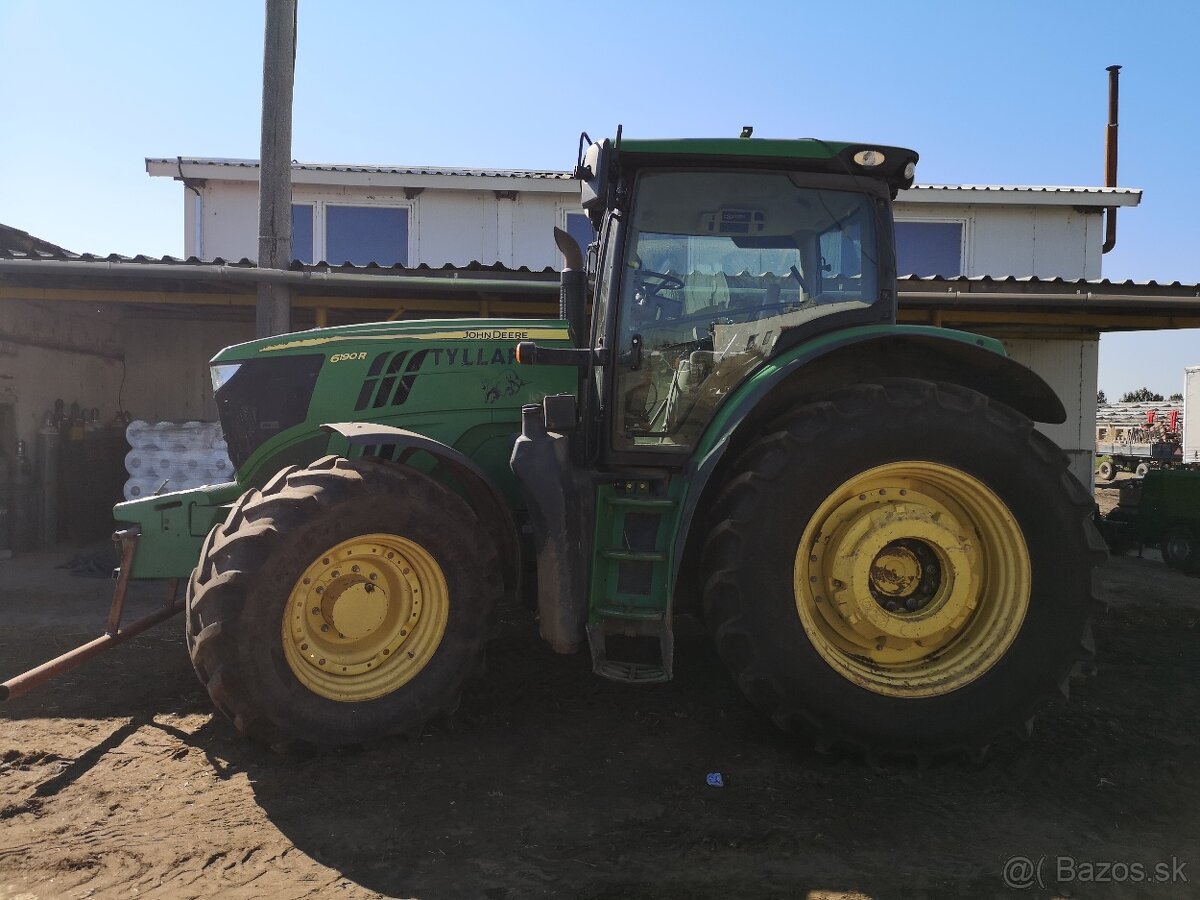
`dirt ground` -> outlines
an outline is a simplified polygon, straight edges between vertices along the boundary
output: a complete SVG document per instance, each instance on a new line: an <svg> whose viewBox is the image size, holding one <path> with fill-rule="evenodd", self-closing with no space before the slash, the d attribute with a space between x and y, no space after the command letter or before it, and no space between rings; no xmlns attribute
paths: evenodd
<svg viewBox="0 0 1200 900"><path fill-rule="evenodd" d="M487 678L470 692L453 721L428 728L421 738L307 760L285 760L247 745L211 709L190 668L177 619L37 692L0 707L0 898L223 897L609 898L1051 896L1200 897L1200 580L1173 573L1151 556L1114 559L1101 572L1113 607L1095 624L1099 655L1094 671L1074 683L1071 701L1050 706L1028 744L1000 745L986 765L948 764L925 770L877 767L796 748L749 709L725 675L699 626L683 621L677 645L677 680L665 686L629 687L594 679L584 657L557 657L539 642L529 616L511 612L490 654ZM0 664L6 677L99 631L111 584L56 571L61 554L0 563ZM160 602L154 585L132 599L135 616ZM1137 884L1137 866L1164 882ZM1008 878L1033 884L1021 892L1005 886ZM724 788L705 783L711 772L722 772Z"/></svg>

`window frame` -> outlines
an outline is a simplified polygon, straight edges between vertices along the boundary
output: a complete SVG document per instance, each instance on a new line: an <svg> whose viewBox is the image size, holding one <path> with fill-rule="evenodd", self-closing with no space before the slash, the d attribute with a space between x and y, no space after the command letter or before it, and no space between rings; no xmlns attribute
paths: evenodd
<svg viewBox="0 0 1200 900"><path fill-rule="evenodd" d="M419 203L415 200L392 200L359 199L340 196L336 198L308 197L293 198L291 206L310 206L313 211L313 264L324 262L330 265L341 265L344 261L328 261L327 209L332 206L341 207L403 209L407 211L408 227L405 267L410 268L420 265L419 250Z"/></svg>
<svg viewBox="0 0 1200 900"><path fill-rule="evenodd" d="M893 216L894 225L907 224L956 224L961 226L959 253L961 273L957 276L939 276L942 277L967 277L971 274L970 255L970 249L972 245L972 231L973 219L965 216L925 215L906 214ZM908 272L902 272L899 257L899 247L896 241L896 273L898 278L903 278L913 274Z"/></svg>

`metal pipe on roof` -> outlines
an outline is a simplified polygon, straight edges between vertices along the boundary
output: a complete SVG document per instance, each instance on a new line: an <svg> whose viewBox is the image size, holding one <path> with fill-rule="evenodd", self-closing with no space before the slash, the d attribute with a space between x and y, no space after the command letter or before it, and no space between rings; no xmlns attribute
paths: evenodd
<svg viewBox="0 0 1200 900"><path fill-rule="evenodd" d="M107 260L52 260L0 259L0 283L5 274L22 275L31 274L84 275L138 279L173 278L182 281L226 281L242 284L278 283L299 286L400 288L411 288L425 291L438 290L439 283L458 289L501 294L559 294L559 280L506 280L466 277L456 275L373 275L324 271L260 269L248 266L114 262Z"/></svg>
<svg viewBox="0 0 1200 900"><path fill-rule="evenodd" d="M1106 68L1109 74L1109 111L1105 145L1105 186L1112 188L1117 186L1119 81L1120 65L1113 65ZM1107 254L1115 247L1117 236L1116 207L1106 207L1106 235L1102 250L1102 254Z"/></svg>

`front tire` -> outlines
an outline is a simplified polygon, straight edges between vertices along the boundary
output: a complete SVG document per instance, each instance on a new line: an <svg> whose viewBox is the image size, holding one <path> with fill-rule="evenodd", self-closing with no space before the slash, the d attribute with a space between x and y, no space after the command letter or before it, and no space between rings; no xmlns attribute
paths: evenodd
<svg viewBox="0 0 1200 900"><path fill-rule="evenodd" d="M1067 458L1025 418L977 393L954 385L900 379L841 390L775 422L737 461L714 507L713 525L706 548L705 614L722 658L750 700L784 729L815 734L819 746L848 745L874 758L896 756L923 760L964 751L978 757L1000 732L1025 733L1034 707L1065 684L1074 662L1090 654L1091 568L1107 554L1090 521L1093 503L1067 469Z"/></svg>
<svg viewBox="0 0 1200 900"><path fill-rule="evenodd" d="M1200 570L1200 549L1194 531L1186 526L1176 525L1168 529L1161 542L1161 551L1165 565L1183 572L1192 572Z"/></svg>
<svg viewBox="0 0 1200 900"><path fill-rule="evenodd" d="M418 472L369 460L349 460L330 456L304 468L285 468L260 490L250 491L236 503L225 522L210 533L188 589L186 630L193 666L216 706L246 736L279 749L363 744L394 733L413 733L434 716L454 711L467 674L475 669L483 649L488 617L502 590L494 544L468 505L449 489Z"/></svg>

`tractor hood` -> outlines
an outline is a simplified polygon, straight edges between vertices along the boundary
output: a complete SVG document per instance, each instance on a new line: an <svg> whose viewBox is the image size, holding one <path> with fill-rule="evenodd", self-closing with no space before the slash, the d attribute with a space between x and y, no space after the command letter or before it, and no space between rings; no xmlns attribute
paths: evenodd
<svg viewBox="0 0 1200 900"><path fill-rule="evenodd" d="M260 339L224 349L211 362L211 375L219 416L239 482L252 483L288 464L304 464L328 452L328 436L320 427L330 422L374 422L413 430L455 447L471 429L511 420L513 424L496 427L516 434L521 404L539 402L548 393L575 392L575 372L520 368L516 361L516 344L527 339L549 346L570 346L567 324L561 320L457 319L375 323L317 329Z"/></svg>
<svg viewBox="0 0 1200 900"><path fill-rule="evenodd" d="M212 365L217 366L268 357L321 354L329 359L361 345L409 340L452 344L463 341L516 343L522 340L530 340L550 342L568 339L566 322L557 320L507 319L433 319L397 322L382 322L322 328L259 339L225 348L212 359Z"/></svg>

